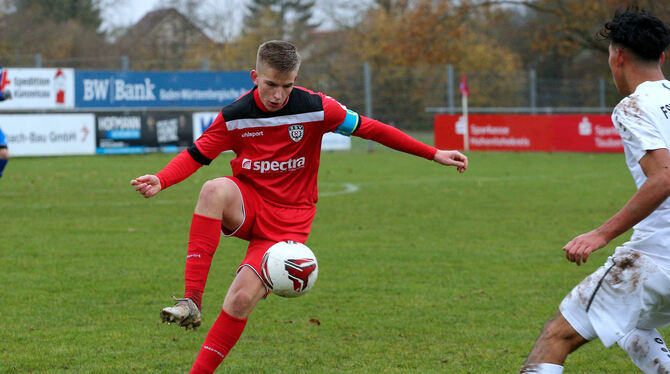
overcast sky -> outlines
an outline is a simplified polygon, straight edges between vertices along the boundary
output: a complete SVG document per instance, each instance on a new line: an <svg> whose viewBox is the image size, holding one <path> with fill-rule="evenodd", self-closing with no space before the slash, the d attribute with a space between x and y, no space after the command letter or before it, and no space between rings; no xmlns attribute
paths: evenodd
<svg viewBox="0 0 670 374"><path fill-rule="evenodd" d="M106 2L110 5L103 5L102 13L103 21L102 26L103 30L108 30L114 27L126 27L134 24L138 21L148 12L155 9L165 7L165 0L117 0ZM334 28L334 23L330 21L332 14L336 14L338 18L341 22L346 22L350 19L352 20L373 0L317 0L314 15L316 21L321 23L323 28ZM215 6L229 11L232 19L223 20L232 23L232 28L240 27L248 0L210 0L206 3L213 3Z"/></svg>
<svg viewBox="0 0 670 374"><path fill-rule="evenodd" d="M160 5L160 0L144 0L138 1L126 0L122 0L113 5L103 7L102 18L103 16L103 28L107 29L114 26L127 26L135 23L151 10L154 9Z"/></svg>

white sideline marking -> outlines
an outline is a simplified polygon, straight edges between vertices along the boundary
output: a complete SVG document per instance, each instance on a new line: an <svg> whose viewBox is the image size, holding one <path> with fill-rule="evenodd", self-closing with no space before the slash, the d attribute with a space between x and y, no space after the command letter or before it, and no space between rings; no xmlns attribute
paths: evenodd
<svg viewBox="0 0 670 374"><path fill-rule="evenodd" d="M433 176L414 178L389 179L381 180L356 182L360 185L383 185L414 184L439 183L447 182L451 183L458 182L469 184L474 183L491 183L511 181L538 180L550 180L555 179L561 181L569 181L580 180L599 179L603 177L614 177L620 175L620 173L591 173L563 175L544 175L540 174L528 175L522 175L516 174L501 176L471 176L466 173L462 175L449 175Z"/></svg>
<svg viewBox="0 0 670 374"><path fill-rule="evenodd" d="M142 204L146 204L145 201L150 200L152 205L173 205L181 203L193 205L193 201L190 199L155 199L157 198L146 199L142 198L138 199L131 198L130 200L120 201L112 201L96 200L95 198L91 198L88 202L81 202L75 205L78 207L107 206L137 206ZM351 183L332 184L337 185L342 185L342 190L332 191L320 192L318 197L323 197L349 194L358 192L360 188L358 185ZM46 204L39 203L31 206L32 209L50 209L50 208L66 206L65 204L54 203ZM13 195L18 196L23 194L0 194L0 197L9 197Z"/></svg>
<svg viewBox="0 0 670 374"><path fill-rule="evenodd" d="M489 176L448 175L411 178L392 179L369 181L362 181L354 183L330 183L324 182L320 185L343 185L343 190L320 192L318 196L323 197L354 193L360 191L360 186L391 185L398 185L454 182L469 184L476 184L531 180L550 180L554 179L562 182L570 181L597 179L604 177L616 177L619 173L590 173L572 174L567 176L538 174L534 175L521 175L515 174L504 176ZM185 204L193 207L195 200L190 198L174 199L155 198L147 199L137 196L125 201L106 201L99 198L97 194L101 192L117 192L113 189L101 189L96 191L96 196L91 196L89 200L85 198L77 205L54 203L38 203L27 205L18 203L14 204L12 197L25 196L25 193L0 192L0 200L6 200L7 208L19 205L23 208L40 209L48 209L56 207L71 206L83 207L94 206L136 206L148 203L152 204L165 205Z"/></svg>
<svg viewBox="0 0 670 374"><path fill-rule="evenodd" d="M350 183L343 183L341 184L345 187L342 190L338 191L330 191L319 193L319 197L330 196L349 194L357 192L360 189L358 185Z"/></svg>

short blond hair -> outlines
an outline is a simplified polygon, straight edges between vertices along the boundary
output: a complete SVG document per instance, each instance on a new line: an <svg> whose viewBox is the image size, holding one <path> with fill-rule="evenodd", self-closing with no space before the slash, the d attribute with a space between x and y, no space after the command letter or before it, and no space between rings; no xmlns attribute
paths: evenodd
<svg viewBox="0 0 670 374"><path fill-rule="evenodd" d="M273 68L279 72L286 73L297 71L300 67L301 59L296 47L292 43L278 40L272 40L261 44L257 53L256 70L260 70L265 66Z"/></svg>

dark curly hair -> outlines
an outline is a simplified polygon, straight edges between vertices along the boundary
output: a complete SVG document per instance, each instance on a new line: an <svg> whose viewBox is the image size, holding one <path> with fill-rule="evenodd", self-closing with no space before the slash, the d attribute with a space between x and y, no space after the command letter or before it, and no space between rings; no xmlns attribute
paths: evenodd
<svg viewBox="0 0 670 374"><path fill-rule="evenodd" d="M657 61L670 43L670 29L658 18L635 6L629 6L617 9L612 20L606 23L602 29L596 34L596 38L600 40L608 40L613 44L619 45L625 47L630 50L642 60L647 61Z"/></svg>

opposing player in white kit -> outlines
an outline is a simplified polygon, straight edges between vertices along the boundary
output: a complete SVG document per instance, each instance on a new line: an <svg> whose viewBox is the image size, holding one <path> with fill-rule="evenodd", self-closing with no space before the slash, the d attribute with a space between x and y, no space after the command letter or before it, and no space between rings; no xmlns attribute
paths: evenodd
<svg viewBox="0 0 670 374"><path fill-rule="evenodd" d="M626 162L638 189L629 201L613 216L597 229L576 237L563 247L567 259L578 264L586 261L589 255L629 229L635 228L631 239L616 249L603 265L574 288L563 300L556 315L546 323L520 372L525 373L562 373L566 356L588 341L599 338L607 348L616 343L629 354L632 361L645 373L668 373L670 369L670 353L656 328L670 324L670 147L670 82L664 77L660 67L665 58L664 51L670 43L670 31L662 21L637 8L630 7L619 9L612 20L606 23L599 36L609 41L609 64L615 84L622 95L626 96L614 109L612 119L623 140Z"/></svg>

